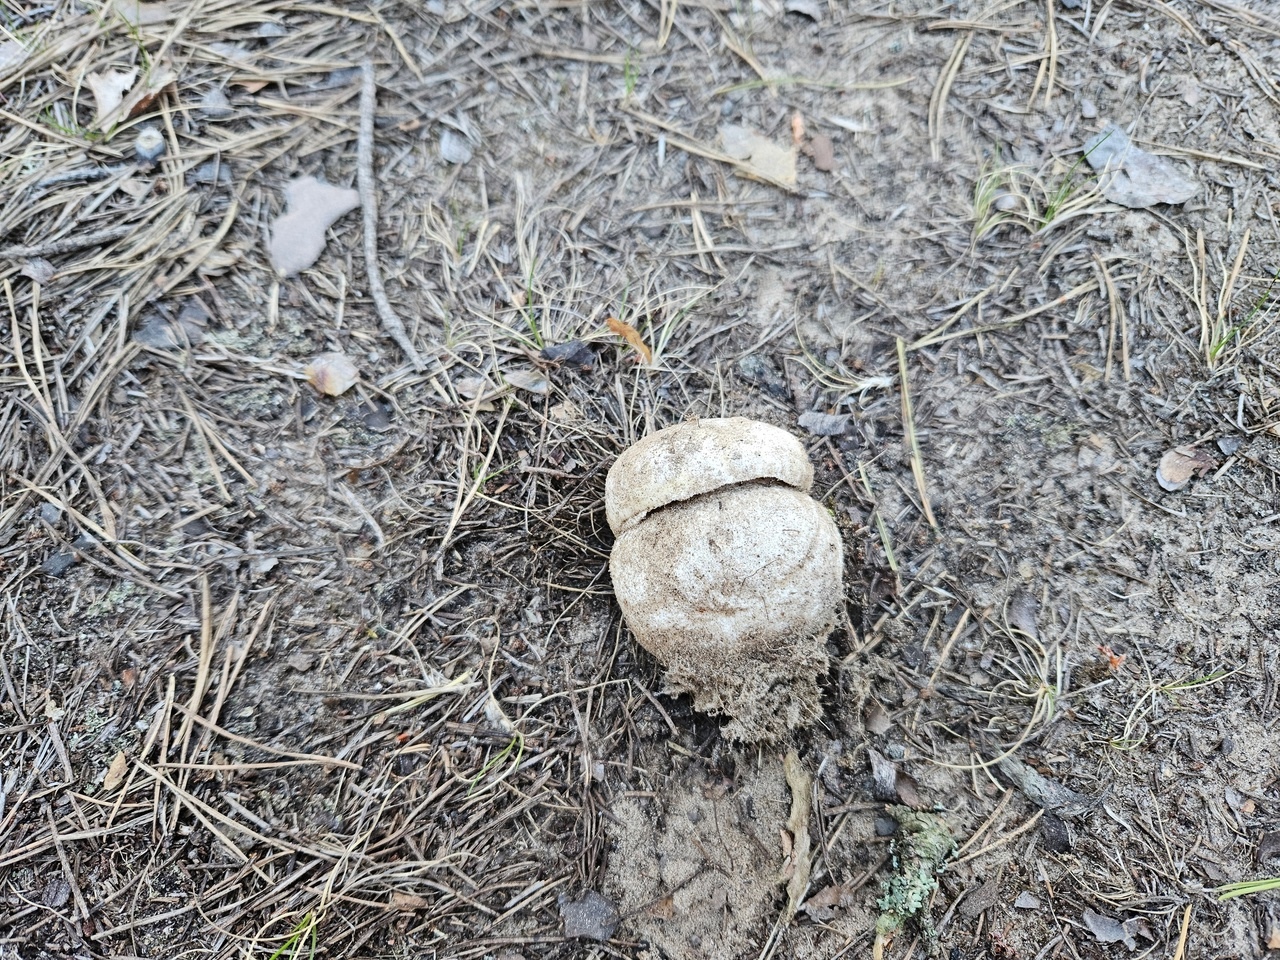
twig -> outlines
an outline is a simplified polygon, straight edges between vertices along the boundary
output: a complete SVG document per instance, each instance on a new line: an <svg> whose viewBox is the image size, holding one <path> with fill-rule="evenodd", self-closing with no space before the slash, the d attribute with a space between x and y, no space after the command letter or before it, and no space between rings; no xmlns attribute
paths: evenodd
<svg viewBox="0 0 1280 960"><path fill-rule="evenodd" d="M76 235L32 245L22 245L0 248L0 258L9 259L18 259L56 255L71 252L122 238L134 232L139 228L135 225L122 225L84 234Z"/></svg>
<svg viewBox="0 0 1280 960"><path fill-rule="evenodd" d="M105 166L76 168L46 177L36 183L36 190L46 190L52 187L72 182L93 182L109 178L118 174L127 173L137 168L137 164L133 163Z"/></svg>
<svg viewBox="0 0 1280 960"><path fill-rule="evenodd" d="M1181 926L1179 938L1174 958L1174 960L1183 960L1186 954L1186 947L1193 904L1187 903Z"/></svg>
<svg viewBox="0 0 1280 960"><path fill-rule="evenodd" d="M946 100L973 37L973 32L969 31L958 38L951 54L943 69L930 101L928 115L928 127L932 160L941 161L942 122Z"/></svg>
<svg viewBox="0 0 1280 960"><path fill-rule="evenodd" d="M415 368L421 370L425 364L412 342L403 323L393 309L387 297L379 266L376 237L377 223L377 207L373 172L374 118L376 103L376 87L372 62L367 60L362 63L362 83L359 110L359 125L357 163L357 186L363 213L364 252L370 291L383 326L397 343Z"/></svg>
<svg viewBox="0 0 1280 960"><path fill-rule="evenodd" d="M908 386L907 374L906 347L902 339L898 338L897 343L904 428L910 451L912 469L920 498L923 513L931 528L937 529L938 525L932 511L927 491L922 454L915 427L913 409Z"/></svg>

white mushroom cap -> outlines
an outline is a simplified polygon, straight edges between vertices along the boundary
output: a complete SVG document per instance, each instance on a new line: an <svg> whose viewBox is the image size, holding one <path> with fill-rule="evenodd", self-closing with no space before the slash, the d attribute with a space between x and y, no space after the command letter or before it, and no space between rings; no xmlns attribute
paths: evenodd
<svg viewBox="0 0 1280 960"><path fill-rule="evenodd" d="M672 505L617 536L610 563L615 594L628 624L640 643L666 663L689 656L704 658L707 677L714 677L723 663L749 656L768 656L778 646L830 633L842 592L842 547L838 529L825 508L807 495L785 487L750 484L716 491L694 502Z"/></svg>
<svg viewBox="0 0 1280 960"><path fill-rule="evenodd" d="M813 482L813 468L801 443L788 432L768 424L742 417L692 421L652 433L625 450L608 472L605 490L606 518L615 535L630 528L654 510L730 486L758 480L775 480L806 493Z"/></svg>

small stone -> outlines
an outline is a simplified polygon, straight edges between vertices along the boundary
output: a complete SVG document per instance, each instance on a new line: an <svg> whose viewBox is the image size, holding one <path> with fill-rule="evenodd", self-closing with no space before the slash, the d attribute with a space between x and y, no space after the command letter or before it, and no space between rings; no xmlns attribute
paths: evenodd
<svg viewBox="0 0 1280 960"><path fill-rule="evenodd" d="M1065 853L1070 851L1072 847L1069 833L1065 823L1061 818L1046 811L1041 822L1044 848L1052 853Z"/></svg>
<svg viewBox="0 0 1280 960"><path fill-rule="evenodd" d="M1080 103L1080 109L1082 118L1087 119L1095 119L1098 115L1097 105L1089 98L1083 98Z"/></svg>
<svg viewBox="0 0 1280 960"><path fill-rule="evenodd" d="M606 941L612 937L618 926L620 918L617 908L611 901L594 891L588 891L575 901L562 896L559 902L561 917L564 924L564 937L569 938L582 938L600 941Z"/></svg>
<svg viewBox="0 0 1280 960"><path fill-rule="evenodd" d="M74 553L67 551L62 551L52 555L41 564L41 572L48 576L58 578L62 577L76 561Z"/></svg>
<svg viewBox="0 0 1280 960"><path fill-rule="evenodd" d="M1041 901L1028 891L1024 891L1019 894L1014 903L1015 907L1021 909L1038 909L1041 905Z"/></svg>
<svg viewBox="0 0 1280 960"><path fill-rule="evenodd" d="M897 832L898 824L894 818L887 816L880 816L875 819L874 825L874 829L877 836L884 837L891 836Z"/></svg>
<svg viewBox="0 0 1280 960"><path fill-rule="evenodd" d="M827 172L834 169L835 163L834 145L830 137L823 134L816 134L811 139L810 144L814 166L819 171Z"/></svg>
<svg viewBox="0 0 1280 960"><path fill-rule="evenodd" d="M61 517L62 511L60 507L50 502L44 502L40 509L40 517L46 523L52 525L57 523Z"/></svg>
<svg viewBox="0 0 1280 960"><path fill-rule="evenodd" d="M447 163L461 165L469 163L473 157L473 151L466 138L451 129L446 128L441 132L440 145L441 156Z"/></svg>

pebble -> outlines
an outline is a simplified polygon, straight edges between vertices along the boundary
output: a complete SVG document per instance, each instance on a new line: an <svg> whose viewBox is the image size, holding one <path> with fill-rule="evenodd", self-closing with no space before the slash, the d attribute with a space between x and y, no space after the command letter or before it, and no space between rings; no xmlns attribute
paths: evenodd
<svg viewBox="0 0 1280 960"><path fill-rule="evenodd" d="M49 577L62 577L76 561L75 554L64 551L52 555L41 564L41 571Z"/></svg>
<svg viewBox="0 0 1280 960"><path fill-rule="evenodd" d="M1098 113L1096 104L1090 98L1083 98L1080 103L1081 116L1085 119L1093 119L1097 117Z"/></svg>

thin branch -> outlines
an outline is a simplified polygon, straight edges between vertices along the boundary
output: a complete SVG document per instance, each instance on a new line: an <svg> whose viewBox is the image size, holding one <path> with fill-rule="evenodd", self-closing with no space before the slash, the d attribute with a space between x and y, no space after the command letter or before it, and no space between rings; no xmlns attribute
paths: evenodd
<svg viewBox="0 0 1280 960"><path fill-rule="evenodd" d="M377 248L377 205L373 172L374 120L376 105L376 87L372 62L367 60L362 63L362 83L359 110L359 125L357 163L357 187L360 197L363 217L364 251L369 287L382 324L399 346L416 369L424 369L426 365L414 346L403 323L393 309L387 297L380 271Z"/></svg>

